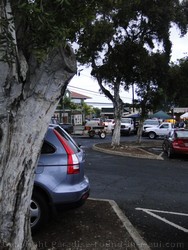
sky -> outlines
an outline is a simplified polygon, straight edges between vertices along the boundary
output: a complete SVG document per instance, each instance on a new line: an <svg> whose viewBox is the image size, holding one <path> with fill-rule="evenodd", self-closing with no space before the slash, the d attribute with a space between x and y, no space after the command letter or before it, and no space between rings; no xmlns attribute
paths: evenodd
<svg viewBox="0 0 188 250"><path fill-rule="evenodd" d="M99 87L97 82L90 74L91 69L89 68L84 68L83 66L83 70L80 72L80 76L75 75L68 85L68 89L87 96L91 98L86 100L86 103L95 107L111 107L113 106L110 100L104 96L105 95L99 93ZM186 56L188 56L188 34L182 38L180 38L180 31L174 27L171 30L172 52L171 61L174 62ZM132 89L128 90L130 91L121 91L120 95L122 99L125 103L132 103Z"/></svg>

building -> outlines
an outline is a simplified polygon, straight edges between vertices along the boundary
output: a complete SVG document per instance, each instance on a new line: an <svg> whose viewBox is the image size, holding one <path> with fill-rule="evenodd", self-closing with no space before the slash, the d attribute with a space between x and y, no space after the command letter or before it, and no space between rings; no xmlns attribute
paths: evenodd
<svg viewBox="0 0 188 250"><path fill-rule="evenodd" d="M180 116L185 113L188 112L188 107L174 107L172 110L172 115L178 122L180 120Z"/></svg>
<svg viewBox="0 0 188 250"><path fill-rule="evenodd" d="M63 101L64 98L61 99L58 107L55 112L54 117L61 123L71 123L74 125L82 125L84 120L85 120L85 115L82 109L82 105L86 99L91 99L91 97L86 96L79 93L68 90L67 90L65 94L65 97L69 98L71 101L72 102L78 105L78 108L76 109L67 108Z"/></svg>
<svg viewBox="0 0 188 250"><path fill-rule="evenodd" d="M114 108L101 108L101 117L111 119L115 118L114 117ZM123 116L127 115L131 113L130 111L131 111L129 107L124 107L124 109Z"/></svg>
<svg viewBox="0 0 188 250"><path fill-rule="evenodd" d="M70 92L69 90L70 94L71 101L77 104L83 104L86 99L90 99L92 98L79 93L71 91Z"/></svg>

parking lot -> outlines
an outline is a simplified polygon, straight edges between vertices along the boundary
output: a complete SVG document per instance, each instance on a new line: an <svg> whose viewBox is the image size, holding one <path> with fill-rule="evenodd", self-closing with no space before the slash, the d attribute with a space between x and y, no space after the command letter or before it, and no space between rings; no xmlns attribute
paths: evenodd
<svg viewBox="0 0 188 250"><path fill-rule="evenodd" d="M98 143L102 142L97 137L93 139L76 137L76 140L82 144L86 151L87 160L86 171L91 183L91 197L115 200L119 206L150 247L152 249L188 249L188 215L188 184L187 180L188 172L187 158L178 157L174 159L168 159L165 155L163 161L155 160L140 159L111 155L91 150L92 143ZM124 136L121 140L134 140L135 136ZM110 141L112 137L108 136L105 140Z"/></svg>

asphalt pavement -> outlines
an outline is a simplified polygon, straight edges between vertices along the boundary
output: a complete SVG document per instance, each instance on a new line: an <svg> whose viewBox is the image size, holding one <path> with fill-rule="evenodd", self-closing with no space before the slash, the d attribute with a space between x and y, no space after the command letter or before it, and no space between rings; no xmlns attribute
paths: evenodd
<svg viewBox="0 0 188 250"><path fill-rule="evenodd" d="M149 249L174 249L188 249L186 222L188 209L187 192L188 188L187 179L188 169L187 160L179 158L171 160L164 157L164 161L132 158L125 156L117 156L94 151L92 149L93 144L102 143L111 141L111 136L107 136L106 140L102 140L97 137L93 139L78 136L74 139L84 147L86 151L86 173L90 179L91 187L91 197L99 199L111 200L115 202L121 215L122 213L135 229L130 232L134 232L143 240L141 244L136 244L139 249L144 250L143 246ZM122 141L128 141L135 140L136 136L122 137ZM135 243L134 237L131 236Z"/></svg>
<svg viewBox="0 0 188 250"><path fill-rule="evenodd" d="M104 201L109 203L113 210L122 223L122 225L125 229L131 238L127 237L127 244L124 244L128 247L125 249L133 249L146 250L150 250L150 248L148 245L135 228L126 216L125 214L114 200L106 199L100 199L94 198L93 200L100 202L100 201ZM115 153L104 148L98 147L97 148L98 143L101 143L101 141L98 141L98 138L93 139L89 138L91 142L87 143L87 147L90 147L95 148L93 149L104 153L112 154ZM75 138L78 143L84 147L86 147L86 146L83 145L84 139L87 139L87 135L83 135L79 136L78 133L76 138ZM111 137L109 134L105 141L107 143L111 142ZM152 159L152 157L156 158L157 154L149 152L149 155ZM130 154L120 154L123 156L131 156L132 154L128 153ZM145 154L147 155L147 159L148 157L148 153L146 150ZM126 242L126 237L122 241ZM132 239L132 243L130 243L130 238ZM143 149L143 153L144 155L144 151ZM115 248L112 249L115 250ZM108 248L111 249L113 248Z"/></svg>

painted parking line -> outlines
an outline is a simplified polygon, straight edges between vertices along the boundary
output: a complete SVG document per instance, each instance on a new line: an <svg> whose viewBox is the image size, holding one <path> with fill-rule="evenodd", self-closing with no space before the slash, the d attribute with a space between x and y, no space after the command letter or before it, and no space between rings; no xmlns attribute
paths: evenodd
<svg viewBox="0 0 188 250"><path fill-rule="evenodd" d="M119 207L117 203L113 200L106 199L90 198L88 199L93 200L102 201L109 202L109 203L116 214L131 237L135 243L137 247L138 250L151 250L149 246L134 227L132 224L123 212Z"/></svg>
<svg viewBox="0 0 188 250"><path fill-rule="evenodd" d="M183 213L173 212L167 211L157 210L142 208L135 208L136 210L140 210L150 215L155 218L160 220L167 224L168 224L174 227L179 230L184 231L182 232L188 233L188 229L177 224L166 219L167 218L162 217L155 213L171 214L173 215L184 216L188 217L188 214Z"/></svg>

